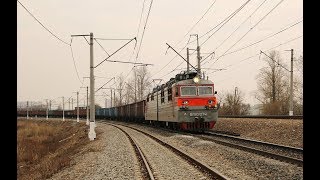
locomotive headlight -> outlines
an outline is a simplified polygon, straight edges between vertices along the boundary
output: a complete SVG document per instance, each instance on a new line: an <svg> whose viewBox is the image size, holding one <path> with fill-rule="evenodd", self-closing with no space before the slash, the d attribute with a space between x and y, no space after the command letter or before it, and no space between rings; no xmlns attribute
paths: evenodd
<svg viewBox="0 0 320 180"><path fill-rule="evenodd" d="M184 103L182 104L187 105L189 102L187 100L182 102Z"/></svg>
<svg viewBox="0 0 320 180"><path fill-rule="evenodd" d="M212 100L208 100L208 104L212 104L214 102Z"/></svg>
<svg viewBox="0 0 320 180"><path fill-rule="evenodd" d="M194 82L197 83L201 80L200 79L198 76L195 76L193 79Z"/></svg>

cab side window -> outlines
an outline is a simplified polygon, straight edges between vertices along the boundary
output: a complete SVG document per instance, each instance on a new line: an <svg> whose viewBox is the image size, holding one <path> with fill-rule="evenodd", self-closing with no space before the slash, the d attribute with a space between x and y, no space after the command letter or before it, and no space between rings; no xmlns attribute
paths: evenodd
<svg viewBox="0 0 320 180"><path fill-rule="evenodd" d="M179 90L179 88L177 87L176 86L175 93L176 98L179 94L178 92Z"/></svg>
<svg viewBox="0 0 320 180"><path fill-rule="evenodd" d="M168 90L168 101L172 101L172 87L169 87Z"/></svg>
<svg viewBox="0 0 320 180"><path fill-rule="evenodd" d="M161 92L161 103L164 103L165 102L164 97L164 89L162 87Z"/></svg>

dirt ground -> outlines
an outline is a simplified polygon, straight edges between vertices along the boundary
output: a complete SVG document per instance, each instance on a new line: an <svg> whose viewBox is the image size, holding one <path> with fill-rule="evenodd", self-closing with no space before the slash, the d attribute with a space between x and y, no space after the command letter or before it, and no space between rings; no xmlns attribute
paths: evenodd
<svg viewBox="0 0 320 180"><path fill-rule="evenodd" d="M213 129L219 131L226 131L230 132L239 133L241 137L245 137L258 140L290 146L296 147L303 148L303 120L289 119L266 119L236 118L219 118L216 124Z"/></svg>
<svg viewBox="0 0 320 180"><path fill-rule="evenodd" d="M73 120L67 120L63 122L61 119L51 119L47 120L38 118L39 119L17 119L17 177L19 180L40 179L46 179L63 168L69 166L74 155L84 146L89 143L87 128L85 122L77 122Z"/></svg>

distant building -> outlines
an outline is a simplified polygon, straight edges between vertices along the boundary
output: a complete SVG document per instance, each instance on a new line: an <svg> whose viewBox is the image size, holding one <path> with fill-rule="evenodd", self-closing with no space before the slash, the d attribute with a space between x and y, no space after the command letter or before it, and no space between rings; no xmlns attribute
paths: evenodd
<svg viewBox="0 0 320 180"><path fill-rule="evenodd" d="M250 115L261 115L262 113L263 104L256 104L252 106L251 107L249 113L250 111Z"/></svg>

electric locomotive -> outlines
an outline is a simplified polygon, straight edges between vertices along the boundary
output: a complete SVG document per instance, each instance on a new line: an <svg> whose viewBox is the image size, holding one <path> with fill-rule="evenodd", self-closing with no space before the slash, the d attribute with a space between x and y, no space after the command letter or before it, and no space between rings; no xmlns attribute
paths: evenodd
<svg viewBox="0 0 320 180"><path fill-rule="evenodd" d="M214 83L209 80L201 79L195 71L191 73L185 73L177 74L175 78L172 78L166 83L153 89L152 93L149 93L147 97L145 111L145 120L151 123L164 125L174 129L197 131L201 131L213 128L217 120L219 106L216 96L215 98L216 91L214 91Z"/></svg>

